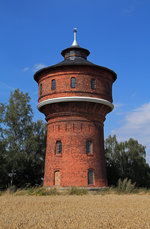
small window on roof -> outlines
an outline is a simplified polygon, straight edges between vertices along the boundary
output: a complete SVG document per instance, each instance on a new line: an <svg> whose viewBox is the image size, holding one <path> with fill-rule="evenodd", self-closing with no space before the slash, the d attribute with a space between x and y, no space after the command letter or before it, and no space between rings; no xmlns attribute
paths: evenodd
<svg viewBox="0 0 150 229"><path fill-rule="evenodd" d="M54 90L56 89L56 82L54 78L51 82L51 89Z"/></svg>
<svg viewBox="0 0 150 229"><path fill-rule="evenodd" d="M71 88L75 88L76 86L76 79L77 78L73 77L71 79Z"/></svg>

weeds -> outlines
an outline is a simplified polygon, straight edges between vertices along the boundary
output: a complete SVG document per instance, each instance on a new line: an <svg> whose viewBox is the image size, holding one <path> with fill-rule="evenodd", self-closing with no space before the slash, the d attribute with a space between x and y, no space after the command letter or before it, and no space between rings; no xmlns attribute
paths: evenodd
<svg viewBox="0 0 150 229"><path fill-rule="evenodd" d="M112 188L110 187L111 188L107 187L106 188L102 188L97 191L94 192L95 195L101 195L110 194L112 192Z"/></svg>
<svg viewBox="0 0 150 229"><path fill-rule="evenodd" d="M118 181L117 192L120 193L131 193L135 192L136 189L135 188L136 183L131 183L131 179L126 178L122 181L120 178Z"/></svg>
<svg viewBox="0 0 150 229"><path fill-rule="evenodd" d="M88 191L87 190L82 188L78 188L74 186L72 186L69 190L68 188L67 194L72 195L84 195L88 194Z"/></svg>
<svg viewBox="0 0 150 229"><path fill-rule="evenodd" d="M42 196L55 195L59 195L59 193L56 188L49 188L49 189L42 187L33 187L25 189L20 189L16 191L15 195L23 196L24 195L35 196L33 195L38 196Z"/></svg>

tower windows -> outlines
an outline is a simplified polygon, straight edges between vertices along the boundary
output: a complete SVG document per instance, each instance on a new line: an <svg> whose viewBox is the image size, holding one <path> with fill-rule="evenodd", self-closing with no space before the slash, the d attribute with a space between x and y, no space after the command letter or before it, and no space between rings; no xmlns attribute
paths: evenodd
<svg viewBox="0 0 150 229"><path fill-rule="evenodd" d="M92 142L89 140L87 140L86 143L86 152L87 154L91 154L92 152Z"/></svg>
<svg viewBox="0 0 150 229"><path fill-rule="evenodd" d="M54 78L51 82L51 89L54 90L56 89L56 82Z"/></svg>
<svg viewBox="0 0 150 229"><path fill-rule="evenodd" d="M106 83L105 88L106 94L109 95L110 93L110 88L109 83Z"/></svg>
<svg viewBox="0 0 150 229"><path fill-rule="evenodd" d="M61 154L62 152L62 142L61 141L57 141L56 144L56 152L57 154Z"/></svg>
<svg viewBox="0 0 150 229"><path fill-rule="evenodd" d="M88 185L94 185L94 174L93 169L89 169L88 172Z"/></svg>
<svg viewBox="0 0 150 229"><path fill-rule="evenodd" d="M91 89L95 89L96 87L95 79L91 79Z"/></svg>
<svg viewBox="0 0 150 229"><path fill-rule="evenodd" d="M40 84L40 97L42 94L42 84Z"/></svg>
<svg viewBox="0 0 150 229"><path fill-rule="evenodd" d="M71 79L71 88L75 88L76 86L76 79L77 78L73 77Z"/></svg>

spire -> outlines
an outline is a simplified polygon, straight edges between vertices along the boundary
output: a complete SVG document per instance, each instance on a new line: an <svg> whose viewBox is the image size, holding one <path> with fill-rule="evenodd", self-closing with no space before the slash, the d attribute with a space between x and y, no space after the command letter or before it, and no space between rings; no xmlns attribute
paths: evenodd
<svg viewBox="0 0 150 229"><path fill-rule="evenodd" d="M71 47L77 46L76 47L78 46L79 48L79 45L76 38L77 31L77 27L76 29L75 27L73 33L74 31L74 40Z"/></svg>

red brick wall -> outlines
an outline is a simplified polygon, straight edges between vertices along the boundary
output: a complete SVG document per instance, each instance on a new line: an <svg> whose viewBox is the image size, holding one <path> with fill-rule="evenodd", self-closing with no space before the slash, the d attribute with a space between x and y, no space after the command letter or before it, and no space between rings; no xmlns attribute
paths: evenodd
<svg viewBox="0 0 150 229"><path fill-rule="evenodd" d="M83 102L63 102L59 103L45 105L39 109L44 113L48 122L47 131L47 146L45 164L44 186L55 186L55 172L59 171L57 179L57 183L60 175L60 186L64 187L67 186L80 186L78 187L88 186L88 170L91 169L94 171L94 184L91 186L98 187L107 186L107 181L105 164L104 149L103 124L106 114L110 112L111 108L105 105L95 103ZM59 97L80 96L84 96L100 98L112 102L112 84L114 80L112 73L103 69L87 66L80 66L73 68L67 65L67 67L50 70L39 76L38 80L39 88L39 103L45 100ZM92 141L92 154L86 154L86 141L88 140ZM56 141L62 141L62 154L60 155L56 154ZM76 88L71 88L71 77L76 77ZM56 79L56 90L51 90L51 80ZM96 83L96 89L91 89L91 79L95 79ZM42 95L40 95L40 86L42 83ZM109 85L109 93L106 89L106 85Z"/></svg>
<svg viewBox="0 0 150 229"><path fill-rule="evenodd" d="M87 175L89 169L93 169L94 173L94 187L107 186L107 180L106 176L104 155L103 138L103 126L85 119L81 117L74 117L73 118L69 117L71 119L66 121L66 117L62 117L60 122L54 119L48 122L47 148L45 166L44 186L54 186L54 177L55 171L60 171L60 186L88 186L88 180ZM86 140L91 140L93 145L92 154L87 155L86 150ZM62 154L59 156L56 152L56 142L61 140L62 144Z"/></svg>
<svg viewBox="0 0 150 229"><path fill-rule="evenodd" d="M43 91L41 96L40 93L40 86L39 89L39 102L43 101L47 99L60 97L77 96L86 96L99 98L108 100L108 101L112 102L112 89L113 77L111 73L101 71L96 69L94 71L91 67L89 68L82 66L80 68L74 69L64 69L60 71L54 71L50 72L43 76L39 77L39 85L42 84ZM71 88L70 83L71 85L71 77L75 77L76 79L76 88ZM56 89L54 90L51 89L51 82L54 78L56 81ZM96 89L91 89L91 79L95 79L96 85ZM106 84L108 84L110 89L108 94L107 92L106 94Z"/></svg>

